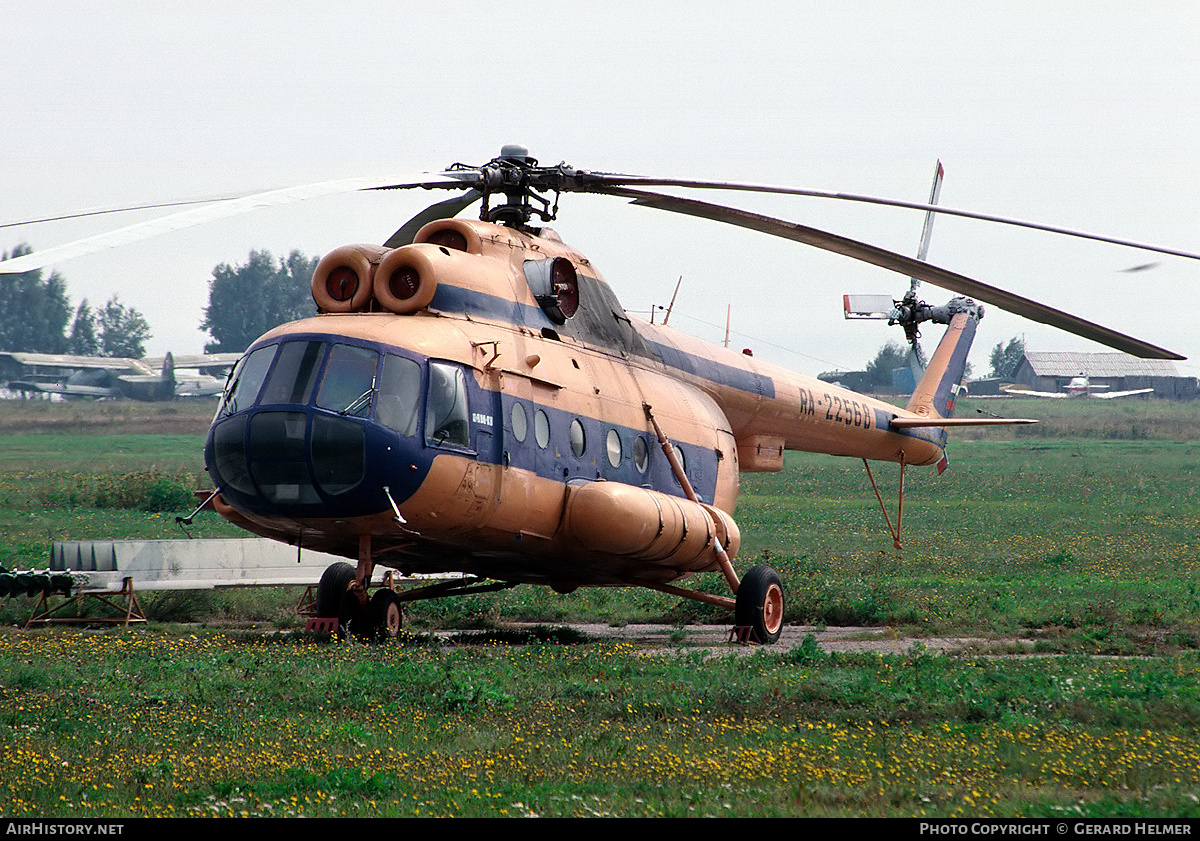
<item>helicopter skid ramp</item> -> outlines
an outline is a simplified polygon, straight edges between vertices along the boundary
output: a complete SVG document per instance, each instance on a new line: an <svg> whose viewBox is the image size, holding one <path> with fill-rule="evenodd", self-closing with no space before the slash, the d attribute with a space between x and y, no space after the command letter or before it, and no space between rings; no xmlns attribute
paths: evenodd
<svg viewBox="0 0 1200 841"><path fill-rule="evenodd" d="M50 570L70 572L85 592L122 592L125 579L131 579L137 590L196 590L232 587L293 585L304 586L317 584L324 570L332 563L346 560L341 557L308 550L302 551L298 562L296 547L265 539L195 539L177 540L60 541L53 544Z"/></svg>

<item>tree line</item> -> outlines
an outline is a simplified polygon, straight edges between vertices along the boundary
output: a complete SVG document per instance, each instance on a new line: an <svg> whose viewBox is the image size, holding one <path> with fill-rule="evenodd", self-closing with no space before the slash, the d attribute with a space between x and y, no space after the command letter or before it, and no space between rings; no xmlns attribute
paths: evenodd
<svg viewBox="0 0 1200 841"><path fill-rule="evenodd" d="M867 365L865 371L870 382L879 386L887 387L892 385L892 371L897 368L908 367L909 349L900 343L893 341L884 345ZM991 366L990 377L1006 378L1014 375L1025 353L1024 341L1019 337L1014 337L1006 343L1002 342L996 344L990 352L989 360ZM971 375L971 367L968 362L967 375Z"/></svg>
<svg viewBox="0 0 1200 841"><path fill-rule="evenodd" d="M40 269L14 275L0 275L0 350L136 358L143 356L145 344L151 335L148 323L138 311L125 305L115 293L103 307L95 308L85 299L76 307L72 307L67 296L65 279L55 270L46 278ZM32 248L25 243L0 256L2 261L32 253Z"/></svg>
<svg viewBox="0 0 1200 841"><path fill-rule="evenodd" d="M40 269L14 275L0 275L0 351L7 351L140 358L151 335L149 324L139 311L122 303L115 293L102 307L93 307L86 298L73 308L67 296L67 283L57 270L45 276ZM209 302L200 325L212 338L204 352L241 352L265 332L278 325L317 313L309 289L318 260L293 250L287 257L277 259L267 251L251 251L245 265L216 265L209 283ZM33 253L26 243L0 255L0 261Z"/></svg>

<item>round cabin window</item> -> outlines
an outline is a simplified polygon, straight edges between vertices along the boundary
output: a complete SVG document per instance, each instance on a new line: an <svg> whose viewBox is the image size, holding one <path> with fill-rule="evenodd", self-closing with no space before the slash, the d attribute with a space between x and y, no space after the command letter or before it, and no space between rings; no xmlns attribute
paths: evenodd
<svg viewBox="0 0 1200 841"><path fill-rule="evenodd" d="M524 407L519 403L514 403L512 408L511 417L511 425L513 434L518 442L522 442L526 439L527 433L527 418Z"/></svg>
<svg viewBox="0 0 1200 841"><path fill-rule="evenodd" d="M576 457L583 457L586 447L586 438L584 428L580 420L577 418L572 421L570 429L570 441L572 451Z"/></svg>
<svg viewBox="0 0 1200 841"><path fill-rule="evenodd" d="M622 456L622 445L619 433L614 429L610 429L607 435L606 444L608 459L611 466L615 468L619 466Z"/></svg>

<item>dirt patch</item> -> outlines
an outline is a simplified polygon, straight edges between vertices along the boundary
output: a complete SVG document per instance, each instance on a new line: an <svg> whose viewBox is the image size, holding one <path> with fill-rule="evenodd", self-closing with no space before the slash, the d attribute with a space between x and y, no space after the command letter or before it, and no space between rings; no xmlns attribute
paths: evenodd
<svg viewBox="0 0 1200 841"><path fill-rule="evenodd" d="M681 627L646 624L633 624L617 627L602 624L570 623L551 623L557 626L564 625L577 630L591 639L623 640L653 651L666 651L704 649L714 654L725 653L749 654L762 649L784 652L801 645L804 639L811 634L823 652L876 652L880 654L903 654L919 648L930 653L964 653L1005 648L1022 647L1017 640L998 640L968 637L908 637L896 634L893 629L858 627L820 628L813 626L785 626L779 641L772 646L745 645L730 641L730 627L718 625L689 625ZM512 627L534 627L530 624Z"/></svg>

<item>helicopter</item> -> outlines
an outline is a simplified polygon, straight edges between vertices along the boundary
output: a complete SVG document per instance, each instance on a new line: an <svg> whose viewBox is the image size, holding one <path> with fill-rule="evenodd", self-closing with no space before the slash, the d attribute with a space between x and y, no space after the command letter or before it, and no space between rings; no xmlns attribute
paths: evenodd
<svg viewBox="0 0 1200 841"><path fill-rule="evenodd" d="M538 583L565 594L584 586L644 587L732 610L738 635L747 642L773 643L782 632L787 605L779 572L762 563L739 575L733 566L742 538L733 514L741 472L779 471L787 449L826 453L900 465L946 467L949 429L1032 420L951 416L984 302L1141 356L1180 359L1178 354L925 262L792 222L649 189L671 187L808 195L921 209L1037 228L1195 258L1200 255L929 205L771 186L642 177L541 165L515 144L484 165L461 164L398 183L345 183L296 191L297 199L339 189L446 189L456 194L421 211L382 245L346 245L323 256L311 280L317 316L278 326L253 343L231 371L205 442L205 464L215 487L209 502L222 517L254 534L348 558L325 569L316 592L316 614L359 638L398 635L406 602ZM889 318L913 337L925 321L946 326L908 404L902 408L791 371L628 314L595 265L544 223L555 220L562 193L601 192L635 204L732 224L851 256L911 276L915 284L893 307ZM378 567L404 574L462 573L463 578L400 592L372 581ZM722 572L731 595L704 592L679 583L695 573ZM959 294L943 304L927 305L915 292L917 278ZM176 226L211 217L208 211L183 211ZM459 212L478 200L479 220L458 218ZM257 206L253 198L231 203L229 213ZM282 190L265 203L290 200ZM892 537L900 546L899 516Z"/></svg>

